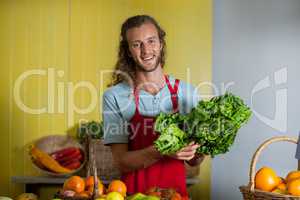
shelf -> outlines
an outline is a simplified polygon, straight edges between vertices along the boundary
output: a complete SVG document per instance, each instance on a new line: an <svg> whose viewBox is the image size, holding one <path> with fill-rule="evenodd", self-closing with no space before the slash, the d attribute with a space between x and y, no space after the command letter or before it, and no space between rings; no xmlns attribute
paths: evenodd
<svg viewBox="0 0 300 200"><path fill-rule="evenodd" d="M26 191L24 192L34 192L36 187L36 186L57 185L62 185L67 178L68 177L58 177L40 176L14 176L10 178L13 183L24 184L25 184L25 187ZM196 184L200 182L201 181L197 178L187 178L186 181L186 183L188 186ZM100 180L101 180L103 184L107 185L112 180L108 180L102 177L102 179L100 176Z"/></svg>
<svg viewBox="0 0 300 200"><path fill-rule="evenodd" d="M58 177L40 176L14 176L10 178L13 183L33 184L50 184L48 185L55 184L53 185L63 184L64 182L68 177ZM108 184L110 180L106 180L100 177L100 179L104 184Z"/></svg>

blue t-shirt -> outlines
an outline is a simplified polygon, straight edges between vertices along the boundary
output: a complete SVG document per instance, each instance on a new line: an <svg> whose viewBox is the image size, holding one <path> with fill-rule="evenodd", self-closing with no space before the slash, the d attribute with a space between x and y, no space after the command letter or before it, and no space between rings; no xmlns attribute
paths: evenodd
<svg viewBox="0 0 300 200"><path fill-rule="evenodd" d="M133 90L125 81L109 88L104 92L103 99L103 111L104 135L104 144L119 143L128 143L128 136L129 134L128 129L129 121L133 116L135 112L135 103L134 99ZM156 94L152 95L144 90L140 90L139 95L139 104L138 106L140 114L144 116L155 117L161 112L168 113L172 112L173 106L169 90L167 84ZM200 99L200 96L197 90L190 84L180 81L178 89L178 93L179 113L184 114L189 113L192 108L195 107ZM168 77L173 88L174 87L175 79L171 76Z"/></svg>

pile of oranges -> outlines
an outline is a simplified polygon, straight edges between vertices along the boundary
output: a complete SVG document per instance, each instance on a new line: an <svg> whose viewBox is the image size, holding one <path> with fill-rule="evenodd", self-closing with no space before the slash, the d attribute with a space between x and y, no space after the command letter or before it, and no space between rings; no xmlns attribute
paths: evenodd
<svg viewBox="0 0 300 200"><path fill-rule="evenodd" d="M72 176L65 181L63 186L63 190L61 192L63 196L68 197L86 197L88 198L92 196L94 188L94 177L90 176L85 179L79 176ZM99 199L111 199L108 197L112 196L114 200L115 199L118 200L122 200L125 198L127 190L125 183L119 180L113 180L106 189L104 185L98 177L98 193Z"/></svg>
<svg viewBox="0 0 300 200"><path fill-rule="evenodd" d="M300 171L293 171L289 172L285 179L281 177L279 177L273 169L269 167L262 167L262 168L258 170L255 176L255 188L260 190L282 194L294 195L295 196L300 196Z"/></svg>

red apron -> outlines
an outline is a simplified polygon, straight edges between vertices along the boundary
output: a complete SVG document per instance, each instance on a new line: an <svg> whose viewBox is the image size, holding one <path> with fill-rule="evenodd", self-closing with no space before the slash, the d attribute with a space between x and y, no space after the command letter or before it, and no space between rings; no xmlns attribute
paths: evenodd
<svg viewBox="0 0 300 200"><path fill-rule="evenodd" d="M187 196L186 185L186 180L184 163L183 161L172 158L166 156L161 159L149 167L140 169L123 175L122 179L125 183L127 187L128 193L131 194L138 192L144 192L151 187L156 186L162 188L173 188L183 196ZM139 97L138 92L135 88L134 91L136 110L134 115L130 121L130 128L129 144L129 150L136 150L143 149L153 144L154 140L156 140L158 136L154 130L155 117L151 117L143 116L139 113L138 104L139 106ZM165 76L166 83L169 89L173 106L173 111L178 113L178 98L177 94L179 82L178 78L175 81L174 89L171 85L167 76Z"/></svg>

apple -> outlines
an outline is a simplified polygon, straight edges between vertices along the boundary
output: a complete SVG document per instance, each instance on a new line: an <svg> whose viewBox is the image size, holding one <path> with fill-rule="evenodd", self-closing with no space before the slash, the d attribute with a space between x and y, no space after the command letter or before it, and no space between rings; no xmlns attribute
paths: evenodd
<svg viewBox="0 0 300 200"><path fill-rule="evenodd" d="M124 200L124 197L118 192L111 192L107 194L106 199L107 200Z"/></svg>
<svg viewBox="0 0 300 200"><path fill-rule="evenodd" d="M141 193L137 193L135 194L134 194L128 197L128 200L144 200L147 196Z"/></svg>

